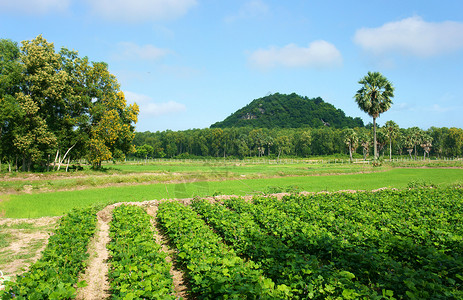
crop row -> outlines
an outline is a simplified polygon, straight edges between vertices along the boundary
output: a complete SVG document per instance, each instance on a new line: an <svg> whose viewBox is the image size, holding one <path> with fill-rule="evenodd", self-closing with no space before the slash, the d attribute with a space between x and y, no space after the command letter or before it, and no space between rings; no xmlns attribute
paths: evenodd
<svg viewBox="0 0 463 300"><path fill-rule="evenodd" d="M287 297L284 286L276 286L272 280L263 276L261 271L254 262L246 262L231 249L225 245L219 237L192 209L177 202L164 202L159 204L158 221L177 249L177 258L185 267L193 295L199 299L283 299Z"/></svg>
<svg viewBox="0 0 463 300"><path fill-rule="evenodd" d="M267 234L252 218L251 214L232 211L219 204L212 204L204 200L198 199L191 203L193 207L240 255L259 263L265 274L277 283L289 287L292 299L335 299L339 297L346 299L356 299L360 298L377 299L383 298L366 286L360 284L354 280L355 276L351 273L343 270L336 270L333 265L321 263L316 257L291 248L282 242L282 240L272 235Z"/></svg>
<svg viewBox="0 0 463 300"><path fill-rule="evenodd" d="M53 235L49 238L49 242L40 259L30 267L29 271L16 277L16 282L9 282L6 284L5 291L0 291L0 299L66 299L73 298L76 293L75 285L80 286L82 283L77 283L79 274L85 267L85 261L88 257L87 248L89 240L94 234L96 226L96 208L89 208L87 209L79 209L73 210L59 221L59 226Z"/></svg>
<svg viewBox="0 0 463 300"><path fill-rule="evenodd" d="M284 197L281 201L274 198L254 198L253 203L248 203L241 199L227 200L224 204L240 213L250 213L265 232L279 238L289 246L315 256L325 263L331 263L354 274L361 283L374 287L380 291L392 291L395 298L434 298L457 299L462 297L463 272L462 241L461 235L462 191L453 189L448 190L386 191L374 193L335 194Z"/></svg>
<svg viewBox="0 0 463 300"><path fill-rule="evenodd" d="M170 273L171 264L166 262L166 253L161 250L161 246L154 241L154 230L150 221L150 217L143 208L136 206L127 206L123 205L116 207L113 211L113 218L110 225L110 236L111 240L107 247L110 252L110 268L108 277L110 282L112 299L175 299L173 288L173 282Z"/></svg>

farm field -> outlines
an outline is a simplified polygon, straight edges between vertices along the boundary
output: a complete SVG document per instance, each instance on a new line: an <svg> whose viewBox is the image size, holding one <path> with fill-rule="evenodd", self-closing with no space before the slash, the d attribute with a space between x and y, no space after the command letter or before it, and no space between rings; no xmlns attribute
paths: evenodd
<svg viewBox="0 0 463 300"><path fill-rule="evenodd" d="M118 185L84 187L68 191L46 192L35 191L0 195L0 212L4 217L13 218L37 218L45 216L59 216L73 208L87 206L93 204L109 204L117 202L134 201L142 201L160 199L186 198L222 195L236 195L240 196L287 192L296 192L305 191L309 192L351 190L372 190L382 188L406 188L410 183L417 182L431 183L437 186L444 186L461 184L463 179L463 169L457 168L446 169L436 168L382 168L363 172L361 166L356 172L338 173L339 169L331 169L332 174L317 174L314 169L311 174L304 176L264 176L248 179L244 177L209 181L200 179L186 179L169 182L146 182ZM344 164L338 168L347 168Z"/></svg>
<svg viewBox="0 0 463 300"><path fill-rule="evenodd" d="M457 299L462 298L462 189L463 169L455 162L443 162L433 165L410 162L406 164L386 164L378 168L362 164L332 164L296 163L275 165L266 163L220 164L189 162L167 162L158 166L129 164L107 167L104 172L90 171L36 175L22 174L3 177L0 207L0 268L10 277L23 274L14 290L15 295L37 293L37 297L64 299L77 295L77 299L98 299L100 293L119 299L145 298L150 299L217 299L242 295L272 299L424 299L428 298ZM66 232L81 238L73 242L80 247L79 252L71 249ZM46 181L63 180L65 188L55 186L41 187ZM75 185L80 179L94 184ZM133 245L133 239L143 244L143 248ZM120 205L115 203L127 203L138 207ZM69 269L68 264L71 260L75 268ZM17 185L12 192L8 185ZM36 283L38 277L47 279ZM90 269L94 264L99 270Z"/></svg>
<svg viewBox="0 0 463 300"><path fill-rule="evenodd" d="M3 299L10 299L12 294L26 296L34 292L37 297L62 299L77 296L80 300L93 291L87 291L90 281L109 287L105 292L117 299L145 298L150 299L232 299L236 298L265 299L461 299L463 295L463 221L463 190L455 188L416 188L409 190L385 190L374 192L319 193L308 195L290 195L280 198L265 196L254 196L250 201L243 198L213 199L198 198L187 201L156 201L127 205L111 205L104 218L98 213L103 207L75 210L61 220L41 259L13 283L7 286L9 293L2 295ZM106 273L95 278L91 277L91 265L85 250L93 247L104 229L96 223L106 222L110 241L104 246L109 256ZM69 233L73 237L72 244L79 245L80 252L71 249ZM174 279L175 272L182 274L182 280Z"/></svg>

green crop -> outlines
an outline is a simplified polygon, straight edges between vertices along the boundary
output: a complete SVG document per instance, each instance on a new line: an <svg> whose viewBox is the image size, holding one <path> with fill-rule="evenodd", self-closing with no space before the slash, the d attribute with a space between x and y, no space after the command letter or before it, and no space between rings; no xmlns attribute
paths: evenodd
<svg viewBox="0 0 463 300"><path fill-rule="evenodd" d="M161 251L161 246L155 242L153 238L154 232L151 225L149 215L140 207L123 205L115 208L113 211L113 220L111 221L110 234L111 241L108 246L110 253L110 268L109 275L112 297L112 299L175 299L173 288L173 284L172 277L169 272L171 264L166 262L166 253Z"/></svg>
<svg viewBox="0 0 463 300"><path fill-rule="evenodd" d="M177 249L177 258L185 267L193 295L198 299L284 299L289 293L287 286L275 286L272 280L263 276L261 271L255 263L246 262L235 254L235 252L222 243L221 239L210 229L198 215L189 208L177 202L164 202L159 205L158 220Z"/></svg>
<svg viewBox="0 0 463 300"><path fill-rule="evenodd" d="M94 234L96 226L96 208L83 209L73 210L61 219L58 228L53 235L49 238L49 242L42 254L42 258L30 267L30 270L22 275L18 275L15 282L8 282L4 291L0 291L0 299L7 299L68 299L76 296L76 283L78 287L86 284L83 282L77 283L79 274L86 268L85 261L88 257L87 248L90 237Z"/></svg>
<svg viewBox="0 0 463 300"><path fill-rule="evenodd" d="M266 234L277 237L293 248L315 256L323 262L334 264L338 268L352 273L360 283L374 287L379 294L384 293L399 298L422 299L461 299L463 295L463 221L463 189L416 189L414 190L353 193L318 194L307 196L289 196L281 199L258 197L251 204L239 199L225 201L227 206L241 213L250 213Z"/></svg>

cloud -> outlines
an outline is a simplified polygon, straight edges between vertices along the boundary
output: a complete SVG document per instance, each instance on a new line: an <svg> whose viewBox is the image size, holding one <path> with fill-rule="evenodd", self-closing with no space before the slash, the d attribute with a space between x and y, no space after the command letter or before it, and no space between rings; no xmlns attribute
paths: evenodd
<svg viewBox="0 0 463 300"><path fill-rule="evenodd" d="M125 0L87 0L94 13L106 19L115 21L134 22L155 21L173 19L180 17L187 13L189 9L196 5L197 1L195 0L133 0L129 1Z"/></svg>
<svg viewBox="0 0 463 300"><path fill-rule="evenodd" d="M71 0L13 0L0 0L0 12L19 12L29 14L37 14L41 15L56 11L60 12L65 11L70 7Z"/></svg>
<svg viewBox="0 0 463 300"><path fill-rule="evenodd" d="M157 60L171 53L171 51L167 49L158 48L152 45L148 45L140 46L134 43L128 42L122 42L118 44L118 49L117 53L113 55L113 58L117 60L137 60L152 61Z"/></svg>
<svg viewBox="0 0 463 300"><path fill-rule="evenodd" d="M415 16L400 21L387 23L380 27L374 28L363 28L356 31L354 38L355 42L367 51L371 52L376 55L380 55L388 53L397 53L417 56L420 57L428 57L443 54L461 49L463 49L463 23L448 21L439 23L425 22L421 17Z"/></svg>
<svg viewBox="0 0 463 300"><path fill-rule="evenodd" d="M225 20L227 22L233 22L240 19L244 19L249 18L265 15L267 15L269 11L269 7L261 0L251 0L247 2L242 6L237 14L226 17Z"/></svg>
<svg viewBox="0 0 463 300"><path fill-rule="evenodd" d="M127 102L132 103L136 102L140 108L140 115L148 117L154 117L182 112L186 110L186 106L183 104L174 101L170 101L161 103L154 102L152 98L148 96L141 94L134 93L129 91L124 91L125 97L126 95Z"/></svg>
<svg viewBox="0 0 463 300"><path fill-rule="evenodd" d="M307 48L297 46L294 44L290 44L280 48L273 46L267 49L259 49L253 52L248 58L251 65L261 69L267 69L280 66L283 67L293 68L298 67L309 67L322 68L336 66L342 64L342 57L340 53L333 44L322 40L311 42Z"/></svg>

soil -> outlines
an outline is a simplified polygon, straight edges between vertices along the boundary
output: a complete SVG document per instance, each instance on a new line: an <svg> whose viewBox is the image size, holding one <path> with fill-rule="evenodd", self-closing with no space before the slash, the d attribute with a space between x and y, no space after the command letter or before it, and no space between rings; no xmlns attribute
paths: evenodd
<svg viewBox="0 0 463 300"><path fill-rule="evenodd" d="M0 265L0 270L7 276L14 277L21 274L27 270L31 264L35 263L40 257L48 242L48 239L60 217L45 217L38 219L10 219L6 218L0 219L0 225L5 226L2 230L2 233L7 233L9 236L10 244L6 247L0 249L0 257L15 258L6 261L4 264ZM23 229L10 228L10 227L22 224L29 224L33 226L31 228Z"/></svg>
<svg viewBox="0 0 463 300"><path fill-rule="evenodd" d="M83 299L87 300L100 299L106 299L110 296L109 291L110 287L107 276L109 267L107 261L109 253L106 247L110 241L109 232L109 223L112 218L112 210L114 209L114 205L110 205L97 213L97 230L95 235L90 242L88 249L90 256L87 262L87 268L85 272L81 277L80 280L84 280L87 284L87 286L78 290L76 299Z"/></svg>
<svg viewBox="0 0 463 300"><path fill-rule="evenodd" d="M162 251L168 254L165 260L172 264L171 265L170 273L173 278L174 289L176 298L179 299L192 299L188 293L188 289L184 273L175 262L176 261L172 259L175 255L175 250L168 246L168 241L164 235L160 234L158 229L158 225L155 217L157 212L158 206L151 206L147 208L147 213L152 216L152 223L155 229L155 238L156 242L162 246Z"/></svg>

